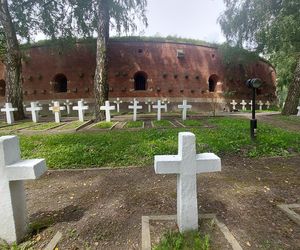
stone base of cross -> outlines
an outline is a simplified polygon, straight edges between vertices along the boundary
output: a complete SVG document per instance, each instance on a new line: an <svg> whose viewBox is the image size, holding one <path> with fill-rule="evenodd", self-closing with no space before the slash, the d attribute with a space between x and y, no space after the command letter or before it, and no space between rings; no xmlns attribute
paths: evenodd
<svg viewBox="0 0 300 250"><path fill-rule="evenodd" d="M42 175L46 170L45 160L41 159L29 160L21 160L20 156L19 139L15 136L2 136L0 139L0 211L0 238L3 239L9 243L21 241L27 232L27 222L26 201L23 180L36 179Z"/></svg>
<svg viewBox="0 0 300 250"><path fill-rule="evenodd" d="M212 153L208 153L196 154L196 141L194 134L189 132L180 132L178 138L178 155L169 155L155 156L155 161L154 166L156 174L177 174L177 222L180 232L198 229L198 216L197 193L197 181L196 177L197 173L203 173L221 171L221 161L219 157Z"/></svg>

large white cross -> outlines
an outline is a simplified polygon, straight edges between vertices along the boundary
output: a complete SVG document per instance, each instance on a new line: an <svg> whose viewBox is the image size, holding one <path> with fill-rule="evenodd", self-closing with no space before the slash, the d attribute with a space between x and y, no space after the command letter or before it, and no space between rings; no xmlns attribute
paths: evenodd
<svg viewBox="0 0 300 250"><path fill-rule="evenodd" d="M44 159L25 160L21 160L20 154L19 139L15 136L2 136L0 139L0 225L0 238L5 240L9 243L18 242L24 237L27 231L27 222L26 201L23 181L25 180L36 179L42 175L46 170L46 164Z"/></svg>
<svg viewBox="0 0 300 250"><path fill-rule="evenodd" d="M259 110L262 110L263 109L263 105L264 105L262 101L261 100L258 102L259 106Z"/></svg>
<svg viewBox="0 0 300 250"><path fill-rule="evenodd" d="M249 103L251 110L253 109L252 101L252 99ZM255 104L254 105L255 107Z"/></svg>
<svg viewBox="0 0 300 250"><path fill-rule="evenodd" d="M73 110L77 110L78 111L79 121L84 122L84 114L86 109L87 111L89 107L88 106L84 106L84 101L80 100L79 102L78 100L78 106L73 106Z"/></svg>
<svg viewBox="0 0 300 250"><path fill-rule="evenodd" d="M178 136L178 155L169 155L155 156L155 172L158 174L177 174L177 222L180 232L198 229L198 217L197 194L197 179L196 177L197 173L201 173L221 171L221 161L219 157L212 153L208 153L196 154L196 143L195 135L190 132L180 132Z"/></svg>
<svg viewBox="0 0 300 250"><path fill-rule="evenodd" d="M268 101L264 104L267 106L267 110L269 110L270 106L271 105L269 101Z"/></svg>
<svg viewBox="0 0 300 250"><path fill-rule="evenodd" d="M32 115L32 120L35 124L36 123L39 121L39 110L40 112L43 108L39 106L38 107L38 102L31 102L30 104L31 106L27 108L26 107L26 111L30 111Z"/></svg>
<svg viewBox="0 0 300 250"><path fill-rule="evenodd" d="M193 108L192 107L192 105L187 105L187 100L183 100L183 104L182 105L178 105L178 108L181 109L182 109L182 120L186 120L187 114L187 109Z"/></svg>
<svg viewBox="0 0 300 250"><path fill-rule="evenodd" d="M152 99L148 99L145 103L148 107L148 111L150 114L151 110L151 105L154 103L150 100Z"/></svg>
<svg viewBox="0 0 300 250"><path fill-rule="evenodd" d="M246 109L247 102L246 104L245 100L241 100L243 101L240 103L242 106L242 110L245 111Z"/></svg>
<svg viewBox="0 0 300 250"><path fill-rule="evenodd" d="M229 103L232 105L232 109L235 110L236 110L236 106L238 103L234 100L231 101L233 102Z"/></svg>
<svg viewBox="0 0 300 250"><path fill-rule="evenodd" d="M67 111L68 116L71 112L71 107L73 104L74 103L70 102L71 101L67 99L64 103L65 107L66 105Z"/></svg>
<svg viewBox="0 0 300 250"><path fill-rule="evenodd" d="M129 109L133 109L133 121L136 121L137 119L137 111L138 109L142 109L142 106L138 106L138 104L139 102L135 99L134 98L133 105L129 105L128 107Z"/></svg>
<svg viewBox="0 0 300 250"><path fill-rule="evenodd" d="M162 105L161 106L161 102L159 99L157 102L157 105L153 105L153 109L157 109L157 119L158 121L161 120L161 109L165 109L166 108L166 104Z"/></svg>
<svg viewBox="0 0 300 250"><path fill-rule="evenodd" d="M120 98L117 98L114 102L116 105L118 114L120 111L120 104L124 103L122 102L124 101L120 100Z"/></svg>
<svg viewBox="0 0 300 250"><path fill-rule="evenodd" d="M6 114L6 120L8 124L13 124L14 122L14 120L13 111L17 111L18 110L17 108L13 108L11 103L5 103L4 109L3 107L1 110L1 112L5 112Z"/></svg>
<svg viewBox="0 0 300 250"><path fill-rule="evenodd" d="M55 117L55 121L56 123L60 123L61 114L61 110L65 110L65 107L64 106L60 106L60 105L59 101L54 101L53 104L53 106L48 109L50 110L54 113Z"/></svg>
<svg viewBox="0 0 300 250"><path fill-rule="evenodd" d="M300 116L300 106L297 107L298 111L297 116Z"/></svg>
<svg viewBox="0 0 300 250"><path fill-rule="evenodd" d="M111 120L111 115L110 111L113 110L115 110L115 106L110 106L110 105L109 101L105 101L105 106L101 106L100 109L101 110L105 110L106 122L110 122Z"/></svg>

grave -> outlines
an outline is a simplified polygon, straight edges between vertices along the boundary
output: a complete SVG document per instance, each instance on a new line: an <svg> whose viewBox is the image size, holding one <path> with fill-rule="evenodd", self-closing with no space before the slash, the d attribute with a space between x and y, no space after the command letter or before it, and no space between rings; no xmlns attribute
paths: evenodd
<svg viewBox="0 0 300 250"><path fill-rule="evenodd" d="M117 98L114 102L114 104L116 104L118 114L120 111L120 104L124 103L122 102L124 101L120 100L120 98Z"/></svg>
<svg viewBox="0 0 300 250"><path fill-rule="evenodd" d="M232 106L232 110L235 111L236 110L236 106L238 103L234 100L233 99L231 103L230 103Z"/></svg>
<svg viewBox="0 0 300 250"><path fill-rule="evenodd" d="M60 105L59 101L54 101L53 104L53 106L48 109L53 112L55 117L55 121L56 123L60 123L61 113L61 111L67 109L63 106L60 106Z"/></svg>
<svg viewBox="0 0 300 250"><path fill-rule="evenodd" d="M8 124L12 124L14 123L14 119L13 112L18 110L17 108L13 108L11 103L5 103L4 109L3 107L1 110L1 112L5 112L6 114L6 120Z"/></svg>
<svg viewBox="0 0 300 250"><path fill-rule="evenodd" d="M246 107L247 103L246 104L245 100L241 100L243 101L239 104L242 105L242 110L245 111L246 111Z"/></svg>
<svg viewBox="0 0 300 250"><path fill-rule="evenodd" d="M259 110L263 110L263 106L264 104L261 100L258 102L259 108Z"/></svg>
<svg viewBox="0 0 300 250"><path fill-rule="evenodd" d="M30 105L30 107L26 108L26 111L30 111L32 116L32 120L34 123L38 123L39 119L39 110L40 112L43 108L39 106L38 107L38 102L31 102Z"/></svg>
<svg viewBox="0 0 300 250"><path fill-rule="evenodd" d="M192 105L187 105L187 100L183 100L183 104L182 105L178 105L178 108L181 109L182 109L182 119L183 121L186 120L187 114L187 109L191 109L192 107Z"/></svg>
<svg viewBox="0 0 300 250"><path fill-rule="evenodd" d="M135 99L134 98L133 105L129 105L128 107L129 109L133 109L133 121L136 121L137 117L137 111L138 109L142 109L142 106L138 106L138 104L139 102Z"/></svg>
<svg viewBox="0 0 300 250"><path fill-rule="evenodd" d="M0 218L1 224L6 226L0 226L0 238L3 239L9 243L18 242L24 237L27 231L27 224L26 201L23 180L38 179L46 170L46 165L45 160L41 159L27 160L21 160L20 154L19 139L15 136L2 136L0 139L0 211L1 209Z"/></svg>
<svg viewBox="0 0 300 250"><path fill-rule="evenodd" d="M157 109L157 120L160 121L161 119L161 111L162 109L166 109L166 104L162 105L160 100L158 100L157 103L157 105L153 105L153 109Z"/></svg>
<svg viewBox="0 0 300 250"><path fill-rule="evenodd" d="M150 100L152 99L148 99L145 103L146 104L148 108L148 112L151 113L151 106L155 103Z"/></svg>
<svg viewBox="0 0 300 250"><path fill-rule="evenodd" d="M252 111L253 107L252 103L252 99L249 103L251 111Z"/></svg>
<svg viewBox="0 0 300 250"><path fill-rule="evenodd" d="M198 229L198 216L197 193L197 181L196 177L197 173L203 173L221 171L221 161L219 157L212 153L208 153L196 154L196 138L194 134L190 132L180 132L178 136L178 155L169 155L155 156L155 164L154 162L155 173L160 174L177 174L177 222L180 232Z"/></svg>
<svg viewBox="0 0 300 250"><path fill-rule="evenodd" d="M87 111L89 107L88 106L84 106L84 102L81 100L79 101L78 102L77 106L75 106L74 105L73 110L77 110L78 111L79 121L84 122L84 114L86 109Z"/></svg>
<svg viewBox="0 0 300 250"><path fill-rule="evenodd" d="M105 110L106 122L111 122L111 112L109 111L114 110L115 110L115 106L110 106L110 104L108 100L106 101L105 102L105 106L101 106L100 109L101 110Z"/></svg>
<svg viewBox="0 0 300 250"><path fill-rule="evenodd" d="M297 116L300 116L300 106L298 106L297 109L298 111Z"/></svg>
<svg viewBox="0 0 300 250"><path fill-rule="evenodd" d="M164 106L165 112L168 112L167 105L171 103L170 102L168 99L164 99L162 102L162 105L166 105Z"/></svg>
<svg viewBox="0 0 300 250"><path fill-rule="evenodd" d="M269 101L268 100L265 104L267 108L268 111L270 109L270 105L271 105Z"/></svg>
<svg viewBox="0 0 300 250"><path fill-rule="evenodd" d="M67 114L70 115L71 111L71 106L74 104L67 99L64 103L65 107L66 105Z"/></svg>

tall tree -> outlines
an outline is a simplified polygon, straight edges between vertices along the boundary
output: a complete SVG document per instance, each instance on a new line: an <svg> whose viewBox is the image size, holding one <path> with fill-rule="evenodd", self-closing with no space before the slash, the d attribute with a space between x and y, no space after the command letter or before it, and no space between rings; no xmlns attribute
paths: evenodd
<svg viewBox="0 0 300 250"><path fill-rule="evenodd" d="M277 70L279 88L283 85L288 85L288 93L282 114L295 114L297 110L297 106L299 102L300 94L300 0L258 0L254 1L250 0L224 0L226 9L219 19L219 22L228 42L233 45L250 49L258 53L262 53L274 63Z"/></svg>
<svg viewBox="0 0 300 250"><path fill-rule="evenodd" d="M1 29L3 32L5 39L5 50L4 63L6 67L6 102L11 102L13 106L18 108L18 111L14 113L14 114L16 120L24 118L23 101L23 95L21 79L21 73L22 69L21 62L21 55L19 45L16 34L15 28L11 17L7 0L0 0L0 19Z"/></svg>

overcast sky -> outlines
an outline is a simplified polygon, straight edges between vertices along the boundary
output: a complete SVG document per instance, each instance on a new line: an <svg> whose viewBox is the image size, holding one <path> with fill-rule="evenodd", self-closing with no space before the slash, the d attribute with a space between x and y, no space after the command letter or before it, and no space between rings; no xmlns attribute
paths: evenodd
<svg viewBox="0 0 300 250"><path fill-rule="evenodd" d="M172 35L177 35L181 37L205 40L211 42L222 42L225 40L221 32L220 26L217 22L218 17L225 8L223 0L148 0L148 10L147 15L149 24L148 28L144 29L145 35L154 35L158 33L163 36Z"/></svg>

